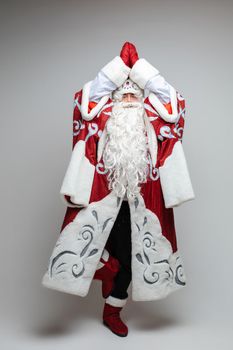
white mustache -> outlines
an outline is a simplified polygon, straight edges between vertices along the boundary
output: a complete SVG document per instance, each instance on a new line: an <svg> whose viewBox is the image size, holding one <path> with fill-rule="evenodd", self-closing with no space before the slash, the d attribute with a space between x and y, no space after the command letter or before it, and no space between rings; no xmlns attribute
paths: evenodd
<svg viewBox="0 0 233 350"><path fill-rule="evenodd" d="M125 108L132 108L143 107L142 103L141 102L137 102L138 101L134 102L119 102L117 105L117 106Z"/></svg>

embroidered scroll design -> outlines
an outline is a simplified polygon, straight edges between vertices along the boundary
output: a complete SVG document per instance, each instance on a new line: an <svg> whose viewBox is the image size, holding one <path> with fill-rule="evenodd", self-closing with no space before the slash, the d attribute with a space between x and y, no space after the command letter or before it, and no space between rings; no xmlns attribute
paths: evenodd
<svg viewBox="0 0 233 350"><path fill-rule="evenodd" d="M96 219L96 225L84 224L76 236L74 232L74 240L70 242L69 246L72 246L79 241L77 246L82 247L80 253L70 249L65 249L61 251L54 256L51 257L51 262L49 270L51 279L55 275L63 273L67 273L71 272L71 275L75 278L82 276L85 270L85 261L89 258L98 253L99 249L95 248L90 251L87 250L91 245L95 236L99 234L103 234L110 220L112 220L112 217L109 217L101 224L99 220L99 216L97 210L91 210L91 215ZM55 248L59 250L59 246L63 243L59 238ZM69 255L69 260L67 261L63 260ZM75 258L71 264L71 257ZM119 199L117 199L117 207L119 204Z"/></svg>
<svg viewBox="0 0 233 350"><path fill-rule="evenodd" d="M178 255L174 260L174 263L171 262L169 258L157 259L161 251L161 244L159 246L155 237L146 227L149 219L145 215L143 223L141 226L136 222L136 226L139 234L142 238L142 251L135 254L136 258L145 268L143 274L143 278L146 284L154 284L163 281L167 280L169 284L175 283L180 285L184 285L186 284L183 278L184 276L183 264L181 263L181 259ZM165 243L165 237L161 237L164 239L164 245ZM161 269L161 265L166 265L164 266Z"/></svg>

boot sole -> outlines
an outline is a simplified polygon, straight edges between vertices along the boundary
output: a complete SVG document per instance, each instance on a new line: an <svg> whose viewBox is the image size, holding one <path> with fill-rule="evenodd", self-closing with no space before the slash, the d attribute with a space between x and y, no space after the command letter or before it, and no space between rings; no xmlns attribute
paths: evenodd
<svg viewBox="0 0 233 350"><path fill-rule="evenodd" d="M124 334L120 334L113 331L104 320L103 323L112 333L113 333L121 337L125 337L129 334L128 333Z"/></svg>

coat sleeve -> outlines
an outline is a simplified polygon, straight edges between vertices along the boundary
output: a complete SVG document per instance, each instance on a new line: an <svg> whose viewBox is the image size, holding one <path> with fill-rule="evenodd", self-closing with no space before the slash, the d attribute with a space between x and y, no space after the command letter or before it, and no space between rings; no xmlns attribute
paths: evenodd
<svg viewBox="0 0 233 350"><path fill-rule="evenodd" d="M116 56L116 57L106 64L98 73L94 80L92 81L90 91L90 95L89 97L91 101L98 102L104 96L109 94L122 85L129 75L130 69L123 61L120 56Z"/></svg>
<svg viewBox="0 0 233 350"><path fill-rule="evenodd" d="M177 122L169 125L163 122L161 123L159 135L160 149L158 163L160 181L166 209L179 206L186 201L193 200L195 197L191 181L186 158L183 147L182 140L184 121L182 116Z"/></svg>
<svg viewBox="0 0 233 350"><path fill-rule="evenodd" d="M95 116L99 116L99 114L108 104L110 97L111 92L115 90L118 87L122 85L129 75L130 69L123 61L120 56L116 56L115 58L108 63L102 68L98 74L95 79L88 82L83 86L83 94L81 104L81 110L82 118L87 121L92 120ZM91 110L89 110L89 103L95 104Z"/></svg>
<svg viewBox="0 0 233 350"><path fill-rule="evenodd" d="M160 75L159 71L143 58L141 58L133 66L130 73L130 78L138 84L142 89L146 88L150 90L149 101L158 116L152 123L159 142L158 153L158 160L157 165L159 169L160 180L166 209L176 207L187 201L194 199L195 197L185 156L182 141L184 127L185 105L185 99Z"/></svg>
<svg viewBox="0 0 233 350"><path fill-rule="evenodd" d="M154 93L159 99L162 103L166 104L170 102L171 91L173 88L165 79L156 68L149 63L146 59L140 58L134 65L131 70L130 75L129 75L132 80L137 83L137 85L143 89L148 90Z"/></svg>
<svg viewBox="0 0 233 350"><path fill-rule="evenodd" d="M71 157L61 186L60 193L63 202L70 207L84 207L88 205L91 193L95 170L95 161L96 147L94 139L92 136L95 131L93 129L91 123L82 119L80 109L81 95L81 91L76 93L74 97L73 122L73 143ZM92 108L91 103L88 108Z"/></svg>

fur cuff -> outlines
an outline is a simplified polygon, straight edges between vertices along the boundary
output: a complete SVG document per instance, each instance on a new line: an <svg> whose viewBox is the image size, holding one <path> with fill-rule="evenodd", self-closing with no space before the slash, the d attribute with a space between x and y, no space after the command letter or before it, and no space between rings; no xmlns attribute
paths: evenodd
<svg viewBox="0 0 233 350"><path fill-rule="evenodd" d="M107 297L105 302L108 304L109 304L116 307L123 307L126 303L128 298L124 299L120 299L112 296L111 295Z"/></svg>
<svg viewBox="0 0 233 350"><path fill-rule="evenodd" d="M92 108L90 112L88 110L90 99L89 99L92 80L84 84L82 91L82 99L80 108L83 120L89 121L93 119L101 110L107 102L109 100L110 94L106 95L101 97L100 101L96 104L96 106Z"/></svg>
<svg viewBox="0 0 233 350"><path fill-rule="evenodd" d="M76 204L69 202L66 198L64 194L60 193L60 196L63 203L69 207L76 208L81 208L83 207L82 203L80 206L80 204ZM71 198L73 198L72 196Z"/></svg>
<svg viewBox="0 0 233 350"><path fill-rule="evenodd" d="M136 61L131 70L129 75L130 79L134 81L140 88L144 89L146 84L148 81L150 79L156 75L159 74L159 71L149 63L146 59L142 58L141 58L137 61Z"/></svg>
<svg viewBox="0 0 233 350"><path fill-rule="evenodd" d="M114 59L107 64L101 69L104 74L118 87L120 87L128 77L129 73L131 69L127 66L121 58L120 56L116 56Z"/></svg>
<svg viewBox="0 0 233 350"><path fill-rule="evenodd" d="M159 167L160 178L163 195L166 208L176 207L187 201L194 199L195 197L193 190L185 157L181 141L177 141L174 146L172 153L168 156L163 165L164 166Z"/></svg>
<svg viewBox="0 0 233 350"><path fill-rule="evenodd" d="M79 207L88 205L91 193L94 176L95 170L95 165L91 164L89 160L85 155L85 141L81 140L76 143L76 144L72 152L72 156L61 187L60 193L64 200L64 195L68 195L71 197L71 201ZM66 205L73 207L72 203Z"/></svg>
<svg viewBox="0 0 233 350"><path fill-rule="evenodd" d="M153 107L154 107L159 114L161 118L168 122L172 123L176 123L179 120L180 116L177 109L177 93L175 89L171 86L170 88L170 92L171 102L172 113L170 114L166 108L156 95L155 93L151 92L149 94L148 98Z"/></svg>

